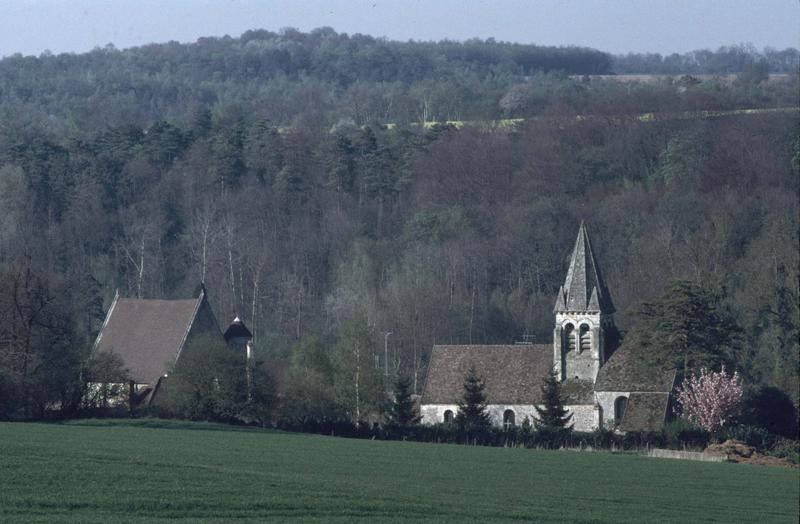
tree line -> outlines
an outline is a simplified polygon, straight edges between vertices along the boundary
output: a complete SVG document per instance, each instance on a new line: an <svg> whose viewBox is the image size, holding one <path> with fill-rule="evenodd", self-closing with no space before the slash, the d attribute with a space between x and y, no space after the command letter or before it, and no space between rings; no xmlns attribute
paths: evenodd
<svg viewBox="0 0 800 524"><path fill-rule="evenodd" d="M740 44L729 46L721 46L715 51L707 50L696 50L686 53L674 53L666 55L658 53L631 53L614 56L613 71L618 74L669 74L673 75L692 74L719 75L740 73L755 65L760 65L768 72L775 74L797 74L797 69L800 62L800 53L795 48L778 49L767 47L760 51L751 44Z"/></svg>
<svg viewBox="0 0 800 524"><path fill-rule="evenodd" d="M770 72L797 73L797 50L765 50L763 54L751 48L739 46L679 55L638 55L616 56L588 48L539 46L475 39L462 42L398 42L357 34L338 33L327 27L304 33L289 28L277 33L264 30L248 31L239 37L203 38L189 45L172 42L119 50L110 45L88 53L29 56L14 55L0 60L0 117L4 121L31 121L66 133L130 125L145 128L160 120L176 121L201 110L221 110L227 114L254 115L277 126L332 126L345 121L358 125L458 120L479 120L525 117L541 114L555 99L582 114L618 110L626 103L635 111L648 112L662 109L763 107L766 102L795 106L797 84L771 86L766 96L751 85ZM738 90L723 89L711 79L701 84L617 86L615 82L585 83L570 80L569 76L632 72L641 73L697 74L743 73L749 80ZM674 91L688 88L691 92L681 98Z"/></svg>

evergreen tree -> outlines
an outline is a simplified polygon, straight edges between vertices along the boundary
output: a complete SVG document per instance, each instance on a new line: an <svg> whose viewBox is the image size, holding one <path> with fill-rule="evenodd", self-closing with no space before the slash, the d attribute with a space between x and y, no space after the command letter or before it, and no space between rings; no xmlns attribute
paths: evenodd
<svg viewBox="0 0 800 524"><path fill-rule="evenodd" d="M643 304L638 321L630 333L631 342L644 348L654 350L653 359L667 362L678 366L686 373L705 367L715 367L732 359L740 346L741 329L729 313L719 307L719 298L709 290L687 281L676 281L669 292L655 301Z"/></svg>
<svg viewBox="0 0 800 524"><path fill-rule="evenodd" d="M410 380L406 377L401 377L394 383L394 400L390 408L389 417L389 422L400 427L404 427L412 425L418 424L420 420L420 415L416 412L413 399L411 397L411 385Z"/></svg>
<svg viewBox="0 0 800 524"><path fill-rule="evenodd" d="M466 374L463 386L464 390L462 401L458 406L458 412L456 416L456 423L460 428L469 432L482 430L490 427L490 419L486 409L486 396L484 392L485 386L482 379L478 376L474 367L471 367Z"/></svg>
<svg viewBox="0 0 800 524"><path fill-rule="evenodd" d="M547 429L549 430L572 429L572 425L567 426L572 418L572 414L567 414L567 411L563 404L561 396L561 386L555 370L551 370L548 375L541 389L543 402L543 407L535 407L539 418L534 422L537 430Z"/></svg>

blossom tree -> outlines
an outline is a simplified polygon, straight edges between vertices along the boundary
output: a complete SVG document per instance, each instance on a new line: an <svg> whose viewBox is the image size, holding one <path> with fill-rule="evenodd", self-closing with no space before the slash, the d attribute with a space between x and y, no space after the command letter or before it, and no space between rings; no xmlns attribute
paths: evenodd
<svg viewBox="0 0 800 524"><path fill-rule="evenodd" d="M732 375L727 374L723 366L720 372L708 371L703 367L698 375L694 375L685 379L682 385L677 390L677 399L679 403L684 417L711 432L719 430L729 419L734 409L741 399L743 394L741 379L737 371Z"/></svg>

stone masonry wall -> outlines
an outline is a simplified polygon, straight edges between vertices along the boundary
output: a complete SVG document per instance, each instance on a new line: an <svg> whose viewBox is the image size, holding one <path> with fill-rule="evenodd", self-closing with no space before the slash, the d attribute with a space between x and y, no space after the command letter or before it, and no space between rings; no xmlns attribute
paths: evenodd
<svg viewBox="0 0 800 524"><path fill-rule="evenodd" d="M451 410L455 416L458 410L458 406L454 404L430 404L420 406L421 418L421 423L429 425L431 424L442 423L444 420L444 414L446 410Z"/></svg>
<svg viewBox="0 0 800 524"><path fill-rule="evenodd" d="M486 407L494 426L503 426L503 413L510 408L515 414L515 425L521 426L526 416L532 422L538 418L534 405L520 405L492 404ZM593 431L599 427L599 410L593 405L570 405L566 408L573 414L572 422L574 431ZM454 415L458 413L458 406L454 404L438 404L434 405L421 405L422 424L429 424L443 423L445 410L452 410Z"/></svg>
<svg viewBox="0 0 800 524"><path fill-rule="evenodd" d="M613 429L615 425L615 418L614 405L616 400L621 396L628 397L630 396L630 392L595 392L595 398L597 403L600 407L600 411L602 420L602 427L608 429Z"/></svg>
<svg viewBox="0 0 800 524"><path fill-rule="evenodd" d="M573 415L572 422L574 431L588 432L593 431L598 428L600 423L599 416L599 409L593 405L568 405L567 408Z"/></svg>

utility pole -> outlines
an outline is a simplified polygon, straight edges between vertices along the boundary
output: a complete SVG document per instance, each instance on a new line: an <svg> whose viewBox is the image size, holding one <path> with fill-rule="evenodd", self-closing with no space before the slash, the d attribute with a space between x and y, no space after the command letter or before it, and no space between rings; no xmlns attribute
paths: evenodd
<svg viewBox="0 0 800 524"><path fill-rule="evenodd" d="M385 383L388 390L389 381L388 376L389 378L388 365L388 337L394 333L392 332L385 332L384 337L384 367Z"/></svg>

